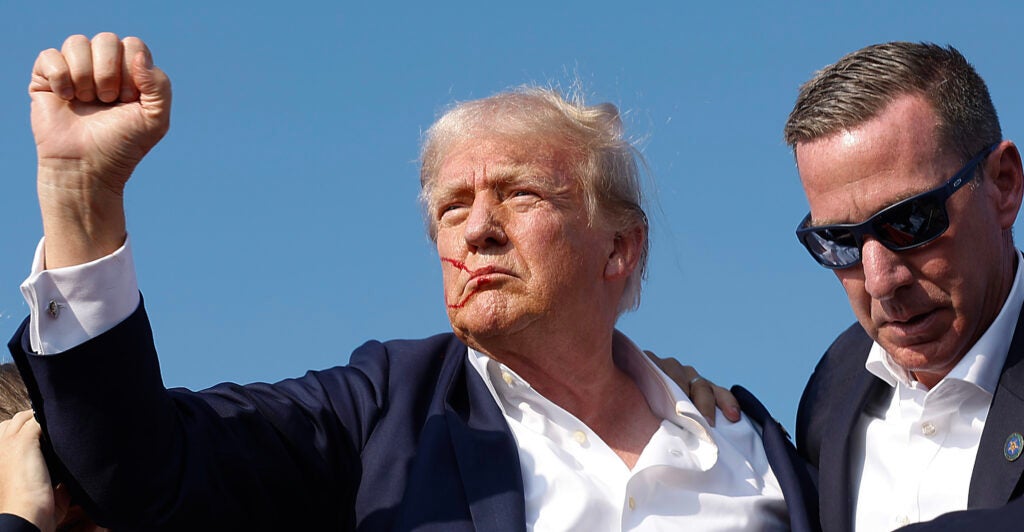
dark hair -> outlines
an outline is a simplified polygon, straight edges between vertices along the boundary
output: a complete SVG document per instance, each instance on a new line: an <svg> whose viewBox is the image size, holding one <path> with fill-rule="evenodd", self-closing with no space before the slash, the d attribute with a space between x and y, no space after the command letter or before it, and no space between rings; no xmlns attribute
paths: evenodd
<svg viewBox="0 0 1024 532"><path fill-rule="evenodd" d="M874 118L899 96L918 94L924 97L932 106L939 118L938 131L940 140L966 160L984 147L1002 140L1001 128L985 82L961 53L951 46L944 47L929 43L891 42L866 47L851 53L819 71L800 88L797 100L784 128L785 142L795 149L797 144L828 136L842 130L855 127Z"/></svg>

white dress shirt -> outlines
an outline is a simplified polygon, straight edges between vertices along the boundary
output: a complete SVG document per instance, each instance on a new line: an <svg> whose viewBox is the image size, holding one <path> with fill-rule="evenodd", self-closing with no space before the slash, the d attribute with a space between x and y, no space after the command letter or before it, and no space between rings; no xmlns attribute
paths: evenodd
<svg viewBox="0 0 1024 532"><path fill-rule="evenodd" d="M976 455L993 396L997 386L1024 299L1022 284L1022 268L1018 267L1008 298L993 323L952 370L930 390L912 378L910 374L895 364L890 355L877 343L872 346L865 364L867 370L893 387L892 393L867 406L854 432L851 464L855 495L855 529L862 531L892 530L906 524L930 520L944 513L967 509L968 493ZM1023 259L1018 251L1018 264Z"/></svg>
<svg viewBox="0 0 1024 532"><path fill-rule="evenodd" d="M535 391L515 373L482 353L470 350L467 354L501 408L518 445L524 483L528 529L536 531L601 530L788 530L788 521L780 487L767 462L759 434L746 418L735 424L723 421L715 428L709 427L683 392L624 336L616 333L617 363L635 379L654 413L663 420L632 470L586 425ZM38 246L31 275L21 286L31 310L30 336L33 350L43 355L63 352L113 327L134 312L140 300L129 241L112 255L84 265L44 271L43 245Z"/></svg>
<svg viewBox="0 0 1024 532"><path fill-rule="evenodd" d="M40 240L36 250L30 275L21 285L22 294L30 309L29 337L32 350L38 354L55 354L65 351L107 331L131 315L138 306L140 299L129 238L125 244L110 255L89 263L63 268L45 270L44 240Z"/></svg>
<svg viewBox="0 0 1024 532"><path fill-rule="evenodd" d="M524 485L527 528L534 531L717 530L788 530L788 521L780 487L767 462L759 434L746 418L734 424L719 416L716 429L709 426L681 390L621 333L616 332L614 349L617 365L637 382L653 413L662 420L660 427L650 439L632 470L584 423L537 392L515 372L485 354L470 349L470 359L496 399L517 442Z"/></svg>

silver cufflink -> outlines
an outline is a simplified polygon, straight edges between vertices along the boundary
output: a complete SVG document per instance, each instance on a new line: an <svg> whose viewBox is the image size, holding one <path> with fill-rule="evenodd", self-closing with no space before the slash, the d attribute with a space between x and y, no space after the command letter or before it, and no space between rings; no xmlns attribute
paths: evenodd
<svg viewBox="0 0 1024 532"><path fill-rule="evenodd" d="M51 318L55 319L59 316L60 310L65 306L58 303L54 300L50 300L47 306L47 311Z"/></svg>

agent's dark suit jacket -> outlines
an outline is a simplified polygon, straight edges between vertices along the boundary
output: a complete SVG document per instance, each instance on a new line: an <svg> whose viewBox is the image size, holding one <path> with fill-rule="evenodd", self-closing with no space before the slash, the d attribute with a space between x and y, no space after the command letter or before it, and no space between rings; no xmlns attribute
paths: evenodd
<svg viewBox="0 0 1024 532"><path fill-rule="evenodd" d="M0 514L0 532L39 532L39 529L29 522L17 516L9 514Z"/></svg>
<svg viewBox="0 0 1024 532"><path fill-rule="evenodd" d="M55 455L51 462L58 475L70 475L75 491L94 520L119 529L228 530L525 530L523 485L516 444L499 409L479 375L467 364L466 347L450 333L416 341L367 342L353 353L348 366L307 373L304 377L272 384L223 384L200 393L163 388L148 320L142 306L132 316L112 330L68 352L53 356L28 355L24 324L10 344ZM768 457L794 510L795 529L810 530L816 522L806 511L816 505L805 468L783 449L774 449ZM778 445L781 431L768 423L764 433Z"/></svg>
<svg viewBox="0 0 1024 532"><path fill-rule="evenodd" d="M892 392L888 385L868 372L864 366L872 341L860 325L854 324L836 339L817 366L801 398L797 422L797 446L802 456L818 469L820 508L823 530L830 532L847 532L852 530L854 493L851 475L851 438L860 415L870 400ZM1013 432L1024 432L1024 312L1016 328L981 439L970 486L968 505L969 509L1002 508L998 510L956 512L930 522L911 526L913 530L963 530L965 526L994 526L998 529L1020 530L1024 525L1024 499L1019 498L1024 488L1024 458L1011 462L1004 457L1003 448L1007 438Z"/></svg>

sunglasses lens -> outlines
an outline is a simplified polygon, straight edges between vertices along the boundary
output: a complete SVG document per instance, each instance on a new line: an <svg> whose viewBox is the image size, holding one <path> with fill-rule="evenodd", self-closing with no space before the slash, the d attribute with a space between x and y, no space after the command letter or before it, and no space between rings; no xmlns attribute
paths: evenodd
<svg viewBox="0 0 1024 532"><path fill-rule="evenodd" d="M835 228L810 231L804 234L802 239L805 246L819 263L829 268L842 268L856 263L860 258L860 249L854 236L849 230Z"/></svg>
<svg viewBox="0 0 1024 532"><path fill-rule="evenodd" d="M948 228L949 220L944 204L936 201L932 198L922 198L899 204L888 210L872 224L876 236L888 248L896 251L908 249L927 243L943 233Z"/></svg>

